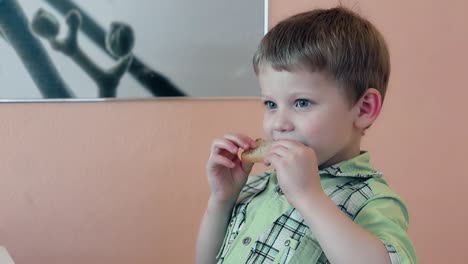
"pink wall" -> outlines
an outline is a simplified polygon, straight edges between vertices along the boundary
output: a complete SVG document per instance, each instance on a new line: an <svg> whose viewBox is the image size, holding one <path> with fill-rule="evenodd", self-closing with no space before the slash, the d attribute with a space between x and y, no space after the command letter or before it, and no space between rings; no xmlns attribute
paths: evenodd
<svg viewBox="0 0 468 264"><path fill-rule="evenodd" d="M256 137L261 135L261 107L258 100L160 100L96 103L20 103L0 105L0 205L0 244L6 247L17 263L192 263L198 226L209 193L205 178L204 169L212 138L229 131L237 131ZM372 152L375 165L385 172L390 183L407 201L411 215L410 233L415 243L421 263L464 263L468 256L464 240L468 234L465 223L468 216L466 190L468 174L461 167L466 158L468 127L463 106L468 91L460 86L467 84L465 63L468 59L468 31L463 13L468 7L467 1L452 1L450 6L440 1L404 0L382 1L360 0L357 7L378 26L387 38L391 50L393 69L388 97L381 118L366 137L364 147ZM271 19L273 23L286 16L318 6L330 6L329 1L271 0ZM352 6L357 1L342 1Z"/></svg>

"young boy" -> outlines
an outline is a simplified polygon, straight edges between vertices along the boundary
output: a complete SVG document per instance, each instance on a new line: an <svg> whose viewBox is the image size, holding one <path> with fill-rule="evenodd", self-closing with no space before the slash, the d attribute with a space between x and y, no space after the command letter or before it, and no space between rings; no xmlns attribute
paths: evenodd
<svg viewBox="0 0 468 264"><path fill-rule="evenodd" d="M415 252L407 233L408 213L403 200L394 193L382 178L382 174L370 166L368 153L360 149L361 138L379 114L388 82L390 70L389 54L383 37L370 22L346 8L339 7L331 9L311 11L296 15L279 23L264 37L254 57L254 68L259 80L265 109L263 125L266 137L274 141L265 159L265 164L274 168L260 175L248 177L253 164L239 160L238 151L255 147L255 140L242 134L229 134L213 141L207 171L211 194L201 227L197 244L197 263L368 263L417 263Z"/></svg>

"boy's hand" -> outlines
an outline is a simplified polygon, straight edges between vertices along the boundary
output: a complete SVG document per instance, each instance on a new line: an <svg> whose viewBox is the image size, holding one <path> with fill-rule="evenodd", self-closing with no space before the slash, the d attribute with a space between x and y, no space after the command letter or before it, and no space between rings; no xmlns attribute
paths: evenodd
<svg viewBox="0 0 468 264"><path fill-rule="evenodd" d="M278 140L273 143L268 154L267 154L264 162L266 165L271 164L276 170L279 184L288 201L296 208L299 202L312 198L318 194L322 196L323 192L318 171L318 161L314 150L297 141L285 140Z"/></svg>
<svg viewBox="0 0 468 264"><path fill-rule="evenodd" d="M210 156L207 163L207 167L208 181L212 192L212 196L217 202L228 203L233 203L237 198L242 188L245 184L248 176L253 166L253 163L242 162L239 158L238 155L239 148L246 149L255 147L255 141L249 137L239 134L227 134L220 138L214 139L212 143Z"/></svg>

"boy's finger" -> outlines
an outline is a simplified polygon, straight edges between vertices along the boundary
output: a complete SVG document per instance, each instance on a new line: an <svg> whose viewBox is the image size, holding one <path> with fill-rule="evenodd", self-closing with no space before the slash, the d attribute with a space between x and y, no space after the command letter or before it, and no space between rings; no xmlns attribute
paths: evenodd
<svg viewBox="0 0 468 264"><path fill-rule="evenodd" d="M247 173L251 171L254 165L254 163L241 161L239 159L239 161L244 172Z"/></svg>
<svg viewBox="0 0 468 264"><path fill-rule="evenodd" d="M224 137L227 139L232 141L236 143L236 144L244 149L247 149L253 146L255 146L255 140L247 136L240 134L226 134Z"/></svg>
<svg viewBox="0 0 468 264"><path fill-rule="evenodd" d="M271 166L271 162L269 156L266 156L264 159L263 164L266 166Z"/></svg>
<svg viewBox="0 0 468 264"><path fill-rule="evenodd" d="M237 165L234 162L227 158L219 155L213 155L210 162L212 167L216 165L221 165L229 168L233 168Z"/></svg>
<svg viewBox="0 0 468 264"><path fill-rule="evenodd" d="M237 154L238 150L238 147L233 143L227 140L223 139L216 139L213 141L212 148L212 152L219 154L221 149L223 149L233 154Z"/></svg>
<svg viewBox="0 0 468 264"><path fill-rule="evenodd" d="M290 150L282 145L275 145L277 146L272 146L269 151L269 154L274 154L280 157L284 157L288 155L288 153Z"/></svg>
<svg viewBox="0 0 468 264"><path fill-rule="evenodd" d="M264 160L264 165L269 166L273 165L274 167L274 165L281 157L275 153L271 153L267 154Z"/></svg>
<svg viewBox="0 0 468 264"><path fill-rule="evenodd" d="M274 141L272 145L273 147L276 146L284 146L282 147L293 149L291 148L296 148L296 147L304 145L304 144L298 141L288 140L277 140L279 141Z"/></svg>

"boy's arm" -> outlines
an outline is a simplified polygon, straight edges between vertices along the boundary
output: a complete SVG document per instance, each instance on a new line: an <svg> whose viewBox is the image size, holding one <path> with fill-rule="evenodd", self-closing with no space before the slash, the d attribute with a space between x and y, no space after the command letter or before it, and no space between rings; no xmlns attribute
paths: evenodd
<svg viewBox="0 0 468 264"><path fill-rule="evenodd" d="M196 249L196 264L205 264L216 263L216 256L222 244L233 207L235 203L221 203L210 197L207 208L205 212L199 232Z"/></svg>
<svg viewBox="0 0 468 264"><path fill-rule="evenodd" d="M354 222L349 218L323 193L309 199L305 199L299 204L296 207L302 215L306 223L317 238L317 239L330 263L360 263L358 264L373 263L390 264L391 260L387 251L381 240Z"/></svg>
<svg viewBox="0 0 468 264"><path fill-rule="evenodd" d="M374 234L384 243L388 253L393 263L408 264L414 264L418 262L414 246L411 241L408 234L409 216L406 206L399 196L389 195L377 196L370 198L356 216L353 221L371 233Z"/></svg>
<svg viewBox="0 0 468 264"><path fill-rule="evenodd" d="M211 150L207 165L208 182L211 190L211 195L209 199L207 208L201 224L196 247L196 263L203 264L215 263L217 254L223 242L231 212L241 191L245 184L254 164L247 161L241 161L238 152L241 148L245 150L256 146L256 142L251 138L241 134L226 134L221 138L214 139L211 146Z"/></svg>

